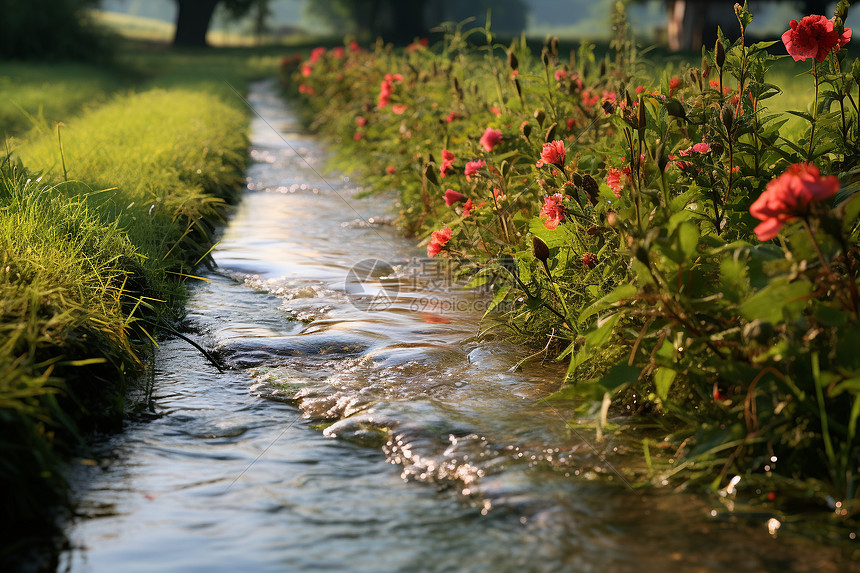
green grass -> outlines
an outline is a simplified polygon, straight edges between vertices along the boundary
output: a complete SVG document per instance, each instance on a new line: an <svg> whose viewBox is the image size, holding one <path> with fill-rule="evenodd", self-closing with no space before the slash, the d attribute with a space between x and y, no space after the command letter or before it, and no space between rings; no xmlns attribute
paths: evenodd
<svg viewBox="0 0 860 573"><path fill-rule="evenodd" d="M184 282L212 246L214 233L243 182L249 112L234 91L245 92L248 80L274 73L281 54L264 50L181 52L141 49L119 53L110 68L65 64L0 64L6 149L0 155L0 486L8 493L2 511L4 538L13 542L23 531L41 529L55 507L66 499L59 463L79 448L83 430L117 427L127 409L125 384L142 370L151 336L157 337L157 323L177 316L185 295ZM4 542L0 560L17 550Z"/></svg>
<svg viewBox="0 0 860 573"><path fill-rule="evenodd" d="M0 137L22 136L32 128L44 128L60 121L67 121L86 107L93 107L106 101L110 94L127 86L128 74L116 68L98 67L90 64L68 63L59 64L0 62Z"/></svg>

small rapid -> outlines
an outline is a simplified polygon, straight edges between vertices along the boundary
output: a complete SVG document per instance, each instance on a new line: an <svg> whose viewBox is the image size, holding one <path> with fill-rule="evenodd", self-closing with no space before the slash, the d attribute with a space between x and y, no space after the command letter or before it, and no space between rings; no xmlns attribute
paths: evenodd
<svg viewBox="0 0 860 573"><path fill-rule="evenodd" d="M79 512L67 529L71 547L61 555L61 570L73 571L527 571L845 571L856 566L808 542L770 534L764 516L739 517L717 511L692 494L633 489L618 469L643 462L637 444L598 437L570 408L543 399L558 388L563 371L556 363L527 358L530 351L491 337L482 320L488 297L463 289L444 262L428 259L390 225L393 199L384 196L356 199L360 187L344 176L321 175L326 147L302 130L270 81L253 85L248 100L260 117L253 121L247 189L212 257L218 265L194 286L184 326L227 367L222 373L181 339L164 340L155 355L153 414L133 418L122 433L94 439L91 463L71 470Z"/></svg>

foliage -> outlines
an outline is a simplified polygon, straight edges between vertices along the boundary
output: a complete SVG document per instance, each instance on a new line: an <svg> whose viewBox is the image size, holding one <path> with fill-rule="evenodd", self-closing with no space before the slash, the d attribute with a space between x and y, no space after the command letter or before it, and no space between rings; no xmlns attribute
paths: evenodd
<svg viewBox="0 0 860 573"><path fill-rule="evenodd" d="M678 479L721 489L735 473L764 495L806 484L804 496L838 509L840 519L858 512L860 377L857 291L860 134L857 102L860 61L850 64L842 51L832 51L807 79L814 92L812 108L781 112L769 106L782 89L767 76L777 59L768 50L775 42L747 43L743 32L753 15L738 5L739 39L732 44L723 35L713 50L704 50L701 65L650 76L628 33L621 2L615 11L613 51L599 61L587 43L563 59L553 38L535 59L524 44L498 45L487 29L477 55L468 47L469 33L452 26L441 44L429 48L417 43L398 53L379 42L374 51L320 49L307 61L284 60L285 82L312 112L313 125L339 137L338 167L359 171L378 189L399 189L403 229L430 240L428 254L455 258L475 284L491 284L508 328L541 344L569 363L567 386L558 397L592 396L596 412L612 401L660 417L676 453L670 463L651 465L655 484ZM750 206L790 165L808 162L839 178L841 190L835 197L789 212L777 240L758 241ZM480 144L487 127L501 130L502 142L492 147ZM847 3L840 1L835 25L839 29ZM464 167L480 166L467 177ZM797 117L800 127L785 129Z"/></svg>
<svg viewBox="0 0 860 573"><path fill-rule="evenodd" d="M98 0L28 0L24 2L17 0L0 0L0 14L4 15L0 21L0 59L103 60L107 53L104 39L88 21L86 9L97 5Z"/></svg>

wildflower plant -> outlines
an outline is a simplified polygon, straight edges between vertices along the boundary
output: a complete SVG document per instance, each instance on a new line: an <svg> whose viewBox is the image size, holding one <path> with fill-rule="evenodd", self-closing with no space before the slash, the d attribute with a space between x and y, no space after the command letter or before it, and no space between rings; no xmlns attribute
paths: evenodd
<svg viewBox="0 0 860 573"><path fill-rule="evenodd" d="M452 25L440 43L400 53L379 42L372 51L355 51L320 76L294 74L291 86L305 84L320 96L303 96L314 126L334 133L342 143L337 167L361 172L376 189L399 189L402 228L423 240L431 256L447 256L459 262L473 285L492 285L491 314L505 302L504 323L511 333L536 342L569 365L565 383L555 399L593 399L591 412L600 424L608 403L656 416L676 452L670 463L660 463L644 440L649 479L655 483L696 482L717 490L738 474L754 493L805 489L812 500L838 499L846 515L855 514L860 447L857 435L860 401L860 327L858 323L858 227L860 175L860 60L848 63L843 48L852 35L843 25L848 2L840 1L833 19L815 15L792 24L782 39L790 56L771 55L779 40L749 44L745 32L753 17L745 5L735 5L740 37L731 43L720 29L713 49L704 49L700 65L653 76L644 75L620 5L616 9L614 50L599 60L589 43L563 57L556 39L548 39L538 58L520 41L499 45L489 28L464 31ZM778 59L813 60L810 109L778 113L769 107L782 88L769 81L768 72ZM405 107L403 114L378 104L380 82L399 76L385 97ZM793 119L805 124L798 131L784 129ZM325 52L314 65L323 67L332 56Z"/></svg>

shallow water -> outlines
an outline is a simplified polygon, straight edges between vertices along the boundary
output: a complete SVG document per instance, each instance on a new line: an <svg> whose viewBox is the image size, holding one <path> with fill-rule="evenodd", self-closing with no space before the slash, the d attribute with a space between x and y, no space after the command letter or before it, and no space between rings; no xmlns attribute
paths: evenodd
<svg viewBox="0 0 860 573"><path fill-rule="evenodd" d="M767 532L768 516L736 517L716 511L703 500L683 493L633 491L615 469L639 459L621 442L599 441L585 428L570 430L573 413L540 399L556 389L561 373L556 365L530 361L520 371L511 368L527 354L522 348L478 338L486 298L459 291L447 270L421 259L422 252L388 226L391 198L355 199L358 188L344 177L322 177L316 172L326 152L321 143L301 131L271 84L256 84L249 99L263 119L254 120L248 190L213 255L218 267L196 286L188 308L188 328L229 367L222 374L182 340L166 340L156 352L154 414L131 421L123 433L98 440L93 446L97 464L73 469L80 514L67 529L72 547L61 556L61 570L74 571L623 571L844 571L857 568L837 551Z"/></svg>

